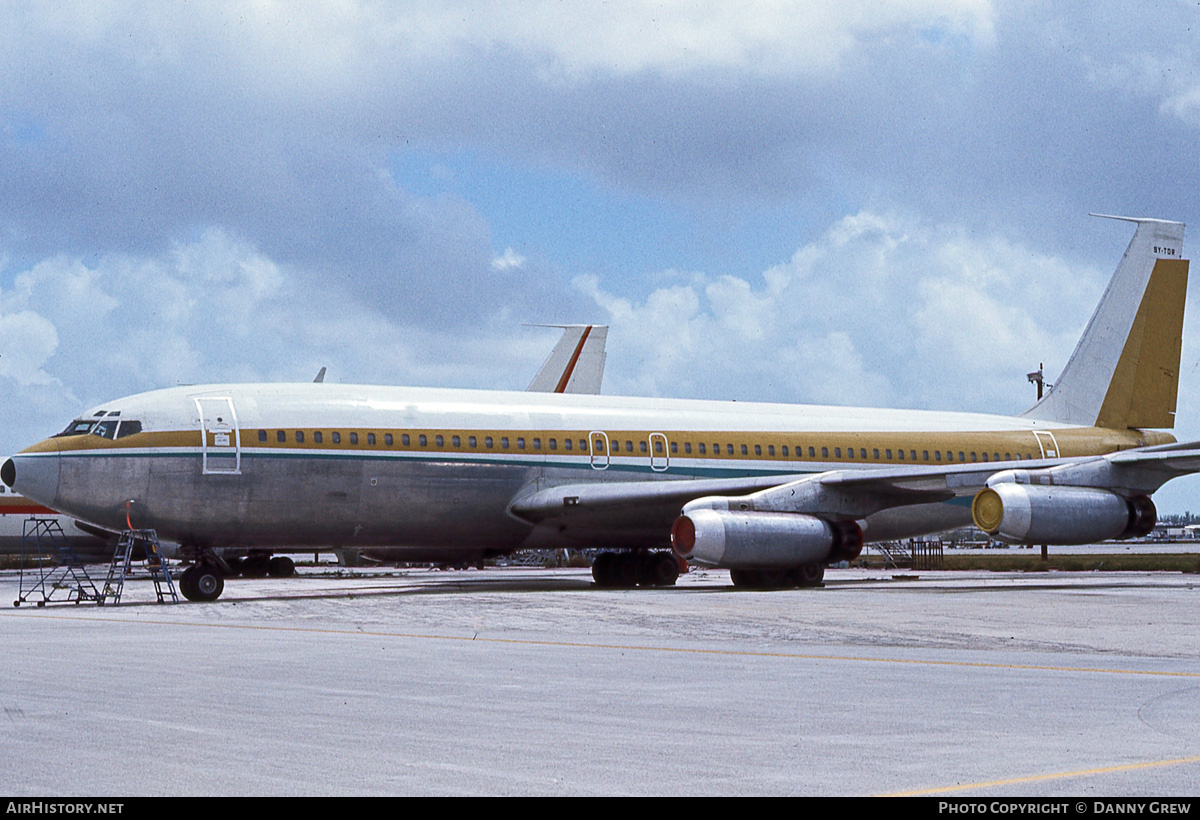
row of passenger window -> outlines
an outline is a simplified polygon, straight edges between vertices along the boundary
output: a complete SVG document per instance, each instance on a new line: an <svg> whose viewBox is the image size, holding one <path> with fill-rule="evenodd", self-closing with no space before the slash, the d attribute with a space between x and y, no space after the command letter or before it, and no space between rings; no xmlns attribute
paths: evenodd
<svg viewBox="0 0 1200 820"><path fill-rule="evenodd" d="M324 431L311 431L311 443L324 444ZM297 443L306 443L306 432L302 430L295 430L293 440ZM332 431L329 435L331 444L340 444L342 440L341 431ZM276 439L277 443L287 443L287 431L276 430ZM360 443L359 435L356 431L348 434L349 443L356 446ZM367 433L366 442L369 447L377 444L376 433ZM267 442L269 438L266 430L258 430L258 442ZM394 442L392 434L385 434L385 444L392 447Z"/></svg>
<svg viewBox="0 0 1200 820"><path fill-rule="evenodd" d="M467 447L479 449L481 439L484 448L495 449L498 440L500 449L512 449L513 443L518 450L528 450L526 437L490 436L473 436L466 436ZM410 435L406 433L399 436L400 445L406 447L413 446L414 440L419 447L429 447L431 441L436 448L446 447L447 436L438 434L431 437L425 434ZM316 444L325 444L325 431L311 431L295 430L292 434L294 443L303 444L309 442ZM463 436L453 435L448 437L451 448L462 448ZM341 431L330 431L328 443L339 444L343 441ZM382 435L383 445L387 447L395 446L396 438L391 432ZM348 444L357 445L361 444L359 432L350 432L347 438ZM377 446L377 437L375 433L366 433L364 443L368 446ZM278 443L287 443L288 431L277 430L274 437ZM574 451L575 441L568 438L562 440L562 450ZM547 441L549 451L559 450L559 439L550 437ZM534 436L530 441L534 450L541 450L543 438ZM264 443L269 441L268 430L258 430L258 441ZM579 438L577 447L581 451L588 451L587 438Z"/></svg>
<svg viewBox="0 0 1200 820"><path fill-rule="evenodd" d="M871 448L869 457L867 448L815 446L807 446L807 458L820 460L836 460L934 462L968 462L1013 461L1012 453L987 452L963 451L921 450L919 458L917 449ZM804 459L806 447L782 445L777 449L776 445L719 443L693 442L682 442L682 455L717 456L750 456L752 447L754 457ZM484 449L508 449L543 451L543 437L476 436L466 436L467 447L478 450L481 441ZM665 454L666 435L656 434L648 440L625 440L611 439L611 454L630 453L650 454L651 445L656 456ZM451 448L460 449L463 445L463 436L399 434L400 446L411 447L415 441L418 446L444 448L448 438ZM305 444L307 434L313 444L325 444L325 431L310 431L296 430L291 433L295 443ZM589 452L588 438L562 438L561 443L562 451L575 451ZM596 437L593 441L592 453L605 453L605 437ZM547 451L559 451L560 440L555 436L545 439ZM340 444L343 440L341 431L329 431L329 444ZM391 432L382 435L384 447L394 447L397 439ZM360 445L360 433L351 431L347 436L349 445ZM287 443L288 431L276 429L275 438L278 443ZM365 445L377 446L377 436L374 432L365 434ZM669 442L669 452L673 455L680 454L680 442ZM269 440L268 430L258 430L258 441L264 443ZM1032 454L1016 453L1016 460L1032 459Z"/></svg>
<svg viewBox="0 0 1200 820"><path fill-rule="evenodd" d="M910 449L871 448L869 457L867 448L855 448L834 447L820 446L819 451L821 460L829 460L832 451L832 459L888 461L918 461L918 450ZM740 455L749 455L751 446L756 457L765 455L769 458L776 457L776 445L754 445L740 444ZM974 451L969 453L970 462L1002 461L999 452L990 453ZM801 459L805 457L805 447L801 445L794 446L794 457L790 454L788 445L781 445L779 457ZM922 449L920 460L927 462L943 462L943 451ZM807 446L807 457L815 460L818 456L818 447ZM948 450L944 452L944 461L952 462L956 460L954 451ZM725 456L736 455L734 444L725 444ZM699 455L706 455L706 443L699 443L695 452ZM713 443L711 455L721 455L721 443ZM684 442L683 451L685 455L693 454L692 443ZM964 451L957 451L957 461L966 462L969 455ZM672 454L679 452L677 442L672 442L670 448ZM1032 459L1032 454L1017 454L1016 459ZM1006 451L1003 461L1014 461L1013 455Z"/></svg>
<svg viewBox="0 0 1200 820"><path fill-rule="evenodd" d="M957 460L955 451L947 450L944 454L944 460L948 462L966 462L968 458L972 462L1001 461L1000 452L987 453L957 451ZM880 448L871 448L870 460L918 461L918 450L897 449L893 460L893 449L884 447L882 459ZM943 461L943 451L937 450L932 451L923 449L919 460L926 462L939 462ZM856 448L850 447L845 450L845 460L856 460ZM857 460L868 460L868 448L858 448ZM843 451L841 447L833 447L833 459L843 459ZM830 448L823 446L820 450L822 459L830 459ZM1032 454L1016 453L1015 460L1032 459ZM808 455L811 459L816 457L816 447L808 446ZM1006 452L1002 461L1011 461L1015 458L1011 453ZM797 457L803 457L803 448L799 445L795 449ZM783 457L788 457L788 446L782 446ZM755 444L755 453L761 455L761 448ZM774 447L769 447L769 455L774 455ZM742 452L746 455L746 446L742 445Z"/></svg>

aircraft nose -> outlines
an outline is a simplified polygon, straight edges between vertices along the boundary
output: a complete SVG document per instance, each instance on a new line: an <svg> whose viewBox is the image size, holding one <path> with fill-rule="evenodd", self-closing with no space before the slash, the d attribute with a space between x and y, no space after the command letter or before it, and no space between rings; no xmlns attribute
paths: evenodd
<svg viewBox="0 0 1200 820"><path fill-rule="evenodd" d="M27 498L47 506L52 506L58 493L60 466L60 456L56 449L52 452L28 453L19 453L5 461L0 468L0 479L8 486Z"/></svg>

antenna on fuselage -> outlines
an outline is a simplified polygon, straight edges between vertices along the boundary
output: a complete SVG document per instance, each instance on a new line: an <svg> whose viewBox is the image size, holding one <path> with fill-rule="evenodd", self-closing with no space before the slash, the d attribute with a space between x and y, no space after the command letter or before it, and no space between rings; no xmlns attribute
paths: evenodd
<svg viewBox="0 0 1200 820"><path fill-rule="evenodd" d="M313 381L315 383L323 383L326 372L326 367L322 366Z"/></svg>

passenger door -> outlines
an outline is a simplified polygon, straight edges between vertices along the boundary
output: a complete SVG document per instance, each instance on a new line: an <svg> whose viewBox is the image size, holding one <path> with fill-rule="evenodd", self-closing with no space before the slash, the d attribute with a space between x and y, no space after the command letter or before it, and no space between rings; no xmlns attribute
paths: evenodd
<svg viewBox="0 0 1200 820"><path fill-rule="evenodd" d="M202 440L202 475L230 474L240 474L240 433L232 397L197 397L195 402L199 414Z"/></svg>
<svg viewBox="0 0 1200 820"><path fill-rule="evenodd" d="M1059 448L1053 434L1049 431L1036 431L1032 431L1040 449L1040 458L1056 458L1060 456Z"/></svg>

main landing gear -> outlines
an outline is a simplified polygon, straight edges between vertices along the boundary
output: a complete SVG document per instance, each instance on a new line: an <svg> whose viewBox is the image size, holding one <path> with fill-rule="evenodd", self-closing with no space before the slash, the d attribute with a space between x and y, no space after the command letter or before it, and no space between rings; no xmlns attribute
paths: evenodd
<svg viewBox="0 0 1200 820"><path fill-rule="evenodd" d="M231 569L231 574L240 574L244 577L251 578L271 577L276 578L292 577L295 573L295 565L292 559L286 556L272 556L268 553L252 553L243 558L226 561Z"/></svg>
<svg viewBox="0 0 1200 820"><path fill-rule="evenodd" d="M822 585L825 568L823 564L810 563L792 568L768 569L730 569L730 576L734 586L739 589L758 590L816 587Z"/></svg>
<svg viewBox="0 0 1200 820"><path fill-rule="evenodd" d="M598 586L608 588L631 588L637 586L670 586L675 584L680 571L679 561L671 551L636 551L622 553L608 552L602 553L594 560L592 568L593 578Z"/></svg>
<svg viewBox="0 0 1200 820"><path fill-rule="evenodd" d="M216 600L223 592L225 578L241 574L248 578L259 578L269 576L275 578L290 577L295 574L295 565L292 559L286 556L272 556L268 553L253 553L242 558L224 558L211 550L192 548L188 556L193 562L179 577L179 588L185 598L191 601L208 602Z"/></svg>

